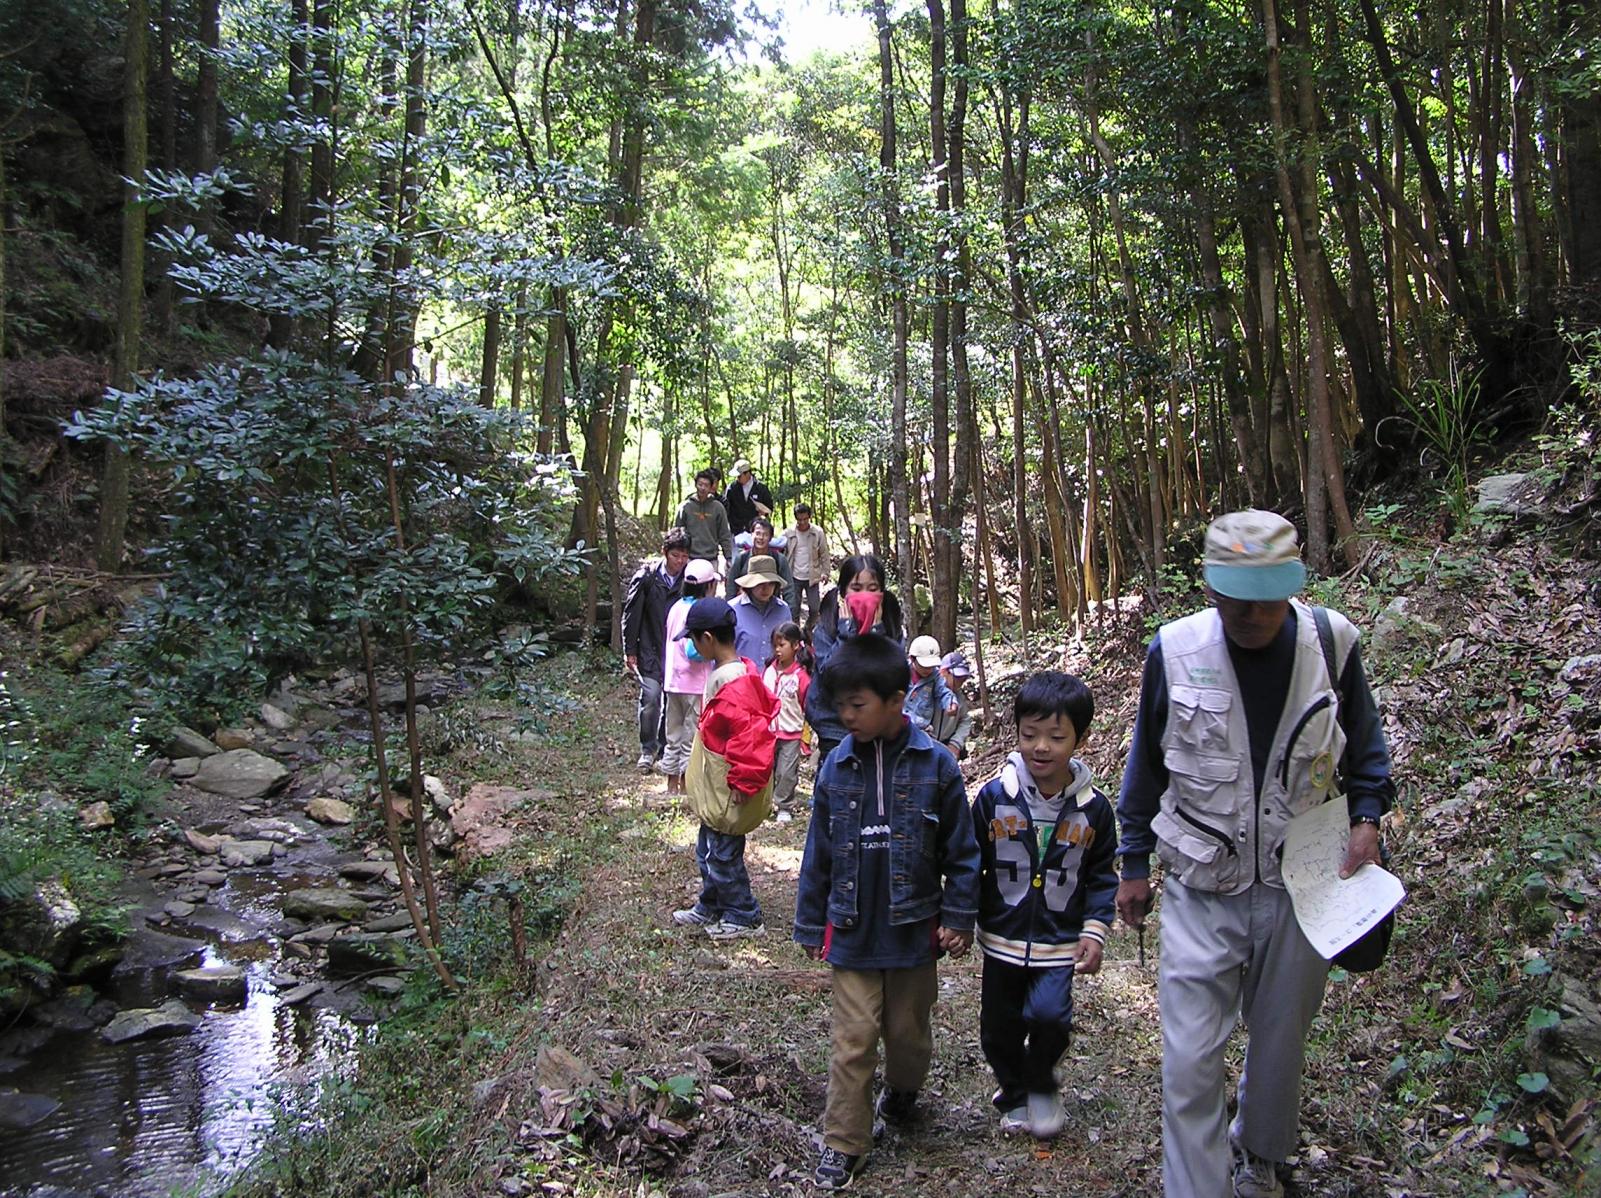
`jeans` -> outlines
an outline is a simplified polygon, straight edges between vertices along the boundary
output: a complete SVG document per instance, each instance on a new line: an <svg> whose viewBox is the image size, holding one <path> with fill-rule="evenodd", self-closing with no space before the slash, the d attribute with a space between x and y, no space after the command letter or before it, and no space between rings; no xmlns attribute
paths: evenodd
<svg viewBox="0 0 1601 1198"><path fill-rule="evenodd" d="M745 861L746 836L719 832L705 825L700 825L695 854L702 878L702 889L694 910L710 919L725 919L729 922L745 925L756 925L762 923L762 913L753 893Z"/></svg>
<svg viewBox="0 0 1601 1198"><path fill-rule="evenodd" d="M639 678L640 692L638 703L638 725L641 754L654 760L662 751L665 745L664 713L663 708L663 680L641 674Z"/></svg>
<svg viewBox="0 0 1601 1198"><path fill-rule="evenodd" d="M820 582L795 579L793 591L795 602L792 606L792 617L804 629L808 630L817 619L820 600ZM802 606L807 614L802 618Z"/></svg>
<svg viewBox="0 0 1601 1198"><path fill-rule="evenodd" d="M1053 1094L1058 1090L1054 1069L1069 1045L1072 1009L1071 992L1073 969L1071 965L1032 969L984 956L981 992L981 1047L998 1083L994 1104L1004 1112L1025 1104L1030 1093Z"/></svg>

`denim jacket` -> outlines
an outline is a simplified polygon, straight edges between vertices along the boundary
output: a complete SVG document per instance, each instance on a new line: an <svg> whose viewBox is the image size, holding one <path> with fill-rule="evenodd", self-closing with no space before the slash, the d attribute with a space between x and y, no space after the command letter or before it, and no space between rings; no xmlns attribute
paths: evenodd
<svg viewBox="0 0 1601 1198"><path fill-rule="evenodd" d="M892 925L915 923L939 915L941 926L956 931L972 931L978 907L979 855L961 773L952 755L914 726L883 791L891 828L890 858L891 894L888 922ZM793 939L804 945L822 946L827 924L848 929L869 916L857 911L856 879L860 860L859 837L864 818L877 818L876 779L868 777L876 762L871 748L859 753L854 737L846 739L821 767L814 789L814 804L798 886Z"/></svg>

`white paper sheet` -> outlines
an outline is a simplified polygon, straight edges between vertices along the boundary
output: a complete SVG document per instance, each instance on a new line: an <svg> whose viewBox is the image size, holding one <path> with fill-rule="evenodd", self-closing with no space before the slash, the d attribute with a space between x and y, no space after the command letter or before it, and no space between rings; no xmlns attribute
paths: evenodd
<svg viewBox="0 0 1601 1198"><path fill-rule="evenodd" d="M1314 948L1328 960L1360 938L1400 903L1406 893L1399 879L1376 864L1365 865L1347 880L1339 877L1349 838L1349 809L1344 797L1338 796L1293 818L1287 829L1282 866L1283 876L1300 926Z"/></svg>

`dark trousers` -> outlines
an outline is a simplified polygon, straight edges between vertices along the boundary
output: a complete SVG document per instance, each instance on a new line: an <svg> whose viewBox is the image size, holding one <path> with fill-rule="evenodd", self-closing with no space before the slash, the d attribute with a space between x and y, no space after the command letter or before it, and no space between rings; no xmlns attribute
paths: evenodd
<svg viewBox="0 0 1601 1198"><path fill-rule="evenodd" d="M984 956L981 993L981 1047L999 1085L994 1104L1003 1111L1023 1105L1029 1093L1056 1093L1055 1066L1070 1045L1072 966L1033 968L1014 965Z"/></svg>
<svg viewBox="0 0 1601 1198"><path fill-rule="evenodd" d="M663 680L642 674L639 676L640 690L638 705L638 726L641 754L656 758L662 753L666 743Z"/></svg>
<svg viewBox="0 0 1601 1198"><path fill-rule="evenodd" d="M753 893L745 861L746 836L722 833L702 824L697 838L696 857L702 879L701 893L694 909L710 919L725 919L733 924L754 925L762 923L762 913Z"/></svg>

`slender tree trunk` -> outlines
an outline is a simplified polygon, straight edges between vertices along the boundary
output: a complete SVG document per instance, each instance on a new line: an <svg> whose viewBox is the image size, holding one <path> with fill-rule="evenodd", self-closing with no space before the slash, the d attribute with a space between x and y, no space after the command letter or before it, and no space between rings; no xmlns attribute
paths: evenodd
<svg viewBox="0 0 1601 1198"><path fill-rule="evenodd" d="M146 209L140 201L140 182L145 178L147 162L147 48L149 17L147 0L129 0L125 34L123 96L123 197L117 342L110 387L115 391L131 391L139 364L142 334ZM121 569L129 510L130 457L123 449L108 444L102 470L96 561L99 570L110 573Z"/></svg>
<svg viewBox="0 0 1601 1198"><path fill-rule="evenodd" d="M197 70L194 161L196 173L207 174L215 170L218 164L217 136L219 101L217 66L220 47L220 0L198 0L199 31L199 54ZM208 236L215 233L213 205L208 201L202 202L196 223L197 229Z"/></svg>
<svg viewBox="0 0 1601 1198"><path fill-rule="evenodd" d="M287 50L288 77L285 101L286 119L293 125L305 119L308 94L307 49L309 13L307 0L291 0L291 27ZM278 239L287 244L299 244L304 207L303 184L304 165L303 155L295 144L284 147L281 171L281 194ZM275 314L269 318L268 344L280 348L288 347L294 336L294 319L286 314ZM164 9L170 6L171 0L163 0Z"/></svg>
<svg viewBox="0 0 1601 1198"><path fill-rule="evenodd" d="M311 50L313 65L310 82L311 104L319 133L311 148L310 200L311 214L303 229L304 244L309 248L318 248L330 239L333 232L334 160L334 88L337 66L334 27L334 0L311 0Z"/></svg>
<svg viewBox="0 0 1601 1198"><path fill-rule="evenodd" d="M1022 271L1022 247L1024 215L1026 208L1031 95L1026 83L1018 87L1015 128L1010 94L1003 90L995 102L1002 146L1001 189L1002 232L1006 250L1010 309L1012 430L1013 512L1017 541L1019 622L1025 645L1034 625L1033 592L1033 561L1028 522L1026 450L1026 349L1028 338L1026 294ZM1018 0L1017 16L1022 19L1022 0Z"/></svg>
<svg viewBox="0 0 1601 1198"><path fill-rule="evenodd" d="M161 168L168 171L176 171L179 166L177 154L174 54L174 0L160 0L160 37L158 45L157 84L157 115ZM166 257L158 253L153 256L153 266L158 276L152 299L152 315L154 326L166 332L173 327L176 304L176 287L168 272ZM153 218L159 226L165 222L159 215Z"/></svg>
<svg viewBox="0 0 1601 1198"><path fill-rule="evenodd" d="M479 386L479 403L486 408L493 407L496 398L503 313L498 303L492 305L485 313L484 333Z"/></svg>
<svg viewBox="0 0 1601 1198"><path fill-rule="evenodd" d="M950 326L951 379L956 398L956 434L948 518L952 538L948 547L949 569L958 601L961 580L964 576L963 555L965 520L972 481L976 476L973 461L979 455L973 406L972 380L968 354L968 296L972 274L971 250L965 226L967 206L965 173L966 121L969 96L968 65L968 20L966 0L951 0L950 24L954 93L948 128L949 149L947 157L955 269L951 277ZM958 638L954 619L948 631L953 643ZM973 582L975 614L977 610L976 578Z"/></svg>
<svg viewBox="0 0 1601 1198"><path fill-rule="evenodd" d="M918 622L910 515L910 497L907 466L908 307L898 182L892 32L886 0L872 0L879 45L880 87L880 181L888 251L893 327L892 368L892 432L890 490L894 508L894 537L909 638L915 633Z"/></svg>
<svg viewBox="0 0 1601 1198"><path fill-rule="evenodd" d="M6 495L12 484L7 476L7 465L9 458L9 439L6 429L6 385L5 372L6 350L6 273L7 233L9 218L5 147L0 141L0 495ZM0 517L0 561L4 560L6 550L7 521Z"/></svg>
<svg viewBox="0 0 1601 1198"><path fill-rule="evenodd" d="M542 367L539 427L537 432L536 451L540 456L549 456L553 452L555 431L565 406L563 382L563 359L566 338L565 307L566 298L563 289L552 289L551 310L547 317Z"/></svg>
<svg viewBox="0 0 1601 1198"><path fill-rule="evenodd" d="M1562 162L1565 176L1564 185L1571 232L1568 285L1593 294L1601 285L1601 85L1595 84L1593 70L1584 84L1567 89L1561 98L1562 140ZM1566 0L1560 6L1565 26L1575 31L1601 28L1601 0Z"/></svg>
<svg viewBox="0 0 1601 1198"><path fill-rule="evenodd" d="M950 212L951 204L945 112L947 85L946 52L947 33L943 0L925 0L930 22L931 84L929 104L930 166L935 182L935 227L933 251L933 305L931 315L931 356L932 488L929 505L932 522L931 580L932 602L932 633L942 646L955 644L959 598L952 549L959 541L952 526L949 389L950 301Z"/></svg>

